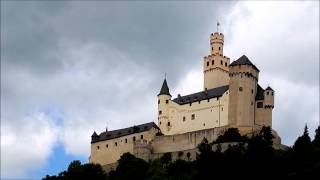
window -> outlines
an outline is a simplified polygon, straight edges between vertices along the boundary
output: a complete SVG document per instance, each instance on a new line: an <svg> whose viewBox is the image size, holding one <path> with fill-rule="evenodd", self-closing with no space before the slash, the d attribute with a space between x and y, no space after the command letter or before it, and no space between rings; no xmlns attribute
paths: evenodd
<svg viewBox="0 0 320 180"><path fill-rule="evenodd" d="M167 126L170 126L170 122L169 123L168 121Z"/></svg>
<svg viewBox="0 0 320 180"><path fill-rule="evenodd" d="M223 61L221 59L221 65L223 65Z"/></svg>
<svg viewBox="0 0 320 180"><path fill-rule="evenodd" d="M169 102L169 100L166 100L166 104L170 103Z"/></svg>
<svg viewBox="0 0 320 180"><path fill-rule="evenodd" d="M243 91L243 88L241 87L239 87L239 91Z"/></svg>
<svg viewBox="0 0 320 180"><path fill-rule="evenodd" d="M221 111L223 111L223 107L222 106Z"/></svg>
<svg viewBox="0 0 320 180"><path fill-rule="evenodd" d="M227 62L225 62L225 67L227 67Z"/></svg>
<svg viewBox="0 0 320 180"><path fill-rule="evenodd" d="M159 115L163 114L162 113L161 109L159 112Z"/></svg>
<svg viewBox="0 0 320 180"><path fill-rule="evenodd" d="M136 137L134 135L133 139L134 143L136 141Z"/></svg>
<svg viewBox="0 0 320 180"><path fill-rule="evenodd" d="M108 148L108 144L106 144L106 148Z"/></svg>
<svg viewBox="0 0 320 180"><path fill-rule="evenodd" d="M195 118L195 114L192 114L191 116L191 120L194 120Z"/></svg>
<svg viewBox="0 0 320 180"><path fill-rule="evenodd" d="M125 139L125 143L127 143L127 139Z"/></svg>
<svg viewBox="0 0 320 180"><path fill-rule="evenodd" d="M160 100L158 100L158 104L160 104Z"/></svg>
<svg viewBox="0 0 320 180"><path fill-rule="evenodd" d="M207 62L207 66L209 66L209 62Z"/></svg>
<svg viewBox="0 0 320 180"><path fill-rule="evenodd" d="M117 146L117 142L115 142L115 146Z"/></svg>
<svg viewBox="0 0 320 180"><path fill-rule="evenodd" d="M141 134L140 139L143 139L143 135L142 136Z"/></svg>
<svg viewBox="0 0 320 180"><path fill-rule="evenodd" d="M267 92L267 95L269 95L269 92Z"/></svg>
<svg viewBox="0 0 320 180"><path fill-rule="evenodd" d="M263 102L257 102L257 108L263 108Z"/></svg>
<svg viewBox="0 0 320 180"><path fill-rule="evenodd" d="M253 105L253 102L251 100L251 105Z"/></svg>
<svg viewBox="0 0 320 180"><path fill-rule="evenodd" d="M198 101L199 105L201 102L202 101Z"/></svg>
<svg viewBox="0 0 320 180"><path fill-rule="evenodd" d="M210 99L207 99L208 102L210 102Z"/></svg>
<svg viewBox="0 0 320 180"><path fill-rule="evenodd" d="M189 105L192 106L192 103L190 101Z"/></svg>
<svg viewBox="0 0 320 180"><path fill-rule="evenodd" d="M221 50L221 47L219 47L219 50Z"/></svg>
<svg viewBox="0 0 320 180"><path fill-rule="evenodd" d="M274 94L274 92L271 92L272 97Z"/></svg>
<svg viewBox="0 0 320 180"><path fill-rule="evenodd" d="M253 89L251 89L251 93L253 94Z"/></svg>
<svg viewBox="0 0 320 180"><path fill-rule="evenodd" d="M205 123L203 123L203 126L205 126Z"/></svg>
<svg viewBox="0 0 320 180"><path fill-rule="evenodd" d="M213 47L211 48L212 50L213 52Z"/></svg>
<svg viewBox="0 0 320 180"><path fill-rule="evenodd" d="M214 60L212 60L212 65L214 65Z"/></svg>
<svg viewBox="0 0 320 180"><path fill-rule="evenodd" d="M97 147L98 151L100 147L98 145Z"/></svg>
<svg viewBox="0 0 320 180"><path fill-rule="evenodd" d="M185 118L187 117L183 116L183 122L187 119Z"/></svg>

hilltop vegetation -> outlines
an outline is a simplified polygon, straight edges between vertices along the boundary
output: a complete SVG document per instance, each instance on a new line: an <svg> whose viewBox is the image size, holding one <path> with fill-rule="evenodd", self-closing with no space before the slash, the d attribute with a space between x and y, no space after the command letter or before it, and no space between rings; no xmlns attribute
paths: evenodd
<svg viewBox="0 0 320 180"><path fill-rule="evenodd" d="M80 161L75 161L71 162L67 170L60 173L56 176L51 176L47 175L43 180L65 180L86 179L109 180L130 180L134 179L151 180L181 180L204 179L215 179L224 178L228 179L235 178L239 179L246 178L271 179L275 178L290 178L309 179L315 177L320 177L320 126L317 128L315 137L312 141L309 135L307 125L302 135L298 137L293 146L283 150L275 150L272 146L272 133L270 127L263 127L259 133L249 138L239 134L238 129L231 128L222 135L214 142L209 142L205 139L198 146L199 152L195 161L186 161L181 159L173 160L170 153L164 154L161 158L148 162L138 158L129 153L125 153L118 161L118 167L113 171L107 174L102 169L100 165L94 164L85 164L81 165ZM238 142L232 145L230 144L224 152L221 151L220 143L226 142ZM212 147L216 146L215 151Z"/></svg>

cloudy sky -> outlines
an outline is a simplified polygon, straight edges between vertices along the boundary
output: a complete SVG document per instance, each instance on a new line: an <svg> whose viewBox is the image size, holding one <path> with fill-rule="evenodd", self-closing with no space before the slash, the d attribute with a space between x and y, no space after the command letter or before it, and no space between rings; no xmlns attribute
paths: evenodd
<svg viewBox="0 0 320 180"><path fill-rule="evenodd" d="M56 174L66 168L70 161L76 159L87 162L90 152L90 137L94 130L100 134L106 127L110 130L152 121L156 122L156 97L166 72L169 86L174 98L179 92L183 95L202 90L203 86L202 61L204 56L209 53L209 35L216 30L216 21L220 22L222 31L225 35L225 43L224 54L234 60L245 54L261 70L259 84L264 88L270 85L276 92L273 119L273 128L281 135L283 144L292 145L297 136L302 133L304 124L308 124L312 137L319 122L319 1L299 2L279 2L265 1L261 3L250 1L221 3L223 2L145 2L66 1L50 2L30 1L26 2L20 1L13 2L1 1L1 178L39 178L47 174Z"/></svg>

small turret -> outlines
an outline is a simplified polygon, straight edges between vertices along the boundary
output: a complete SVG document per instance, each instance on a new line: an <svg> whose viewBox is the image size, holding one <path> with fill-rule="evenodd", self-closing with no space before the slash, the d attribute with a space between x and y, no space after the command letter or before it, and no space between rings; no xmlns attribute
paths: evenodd
<svg viewBox="0 0 320 180"><path fill-rule="evenodd" d="M91 137L91 143L93 143L97 141L98 141L99 137L95 131L94 132Z"/></svg>
<svg viewBox="0 0 320 180"><path fill-rule="evenodd" d="M216 32L211 34L210 39L211 53L212 55L223 56L223 51L224 39L224 35L221 33Z"/></svg>
<svg viewBox="0 0 320 180"><path fill-rule="evenodd" d="M166 79L165 78L160 91L160 92L158 95L158 125L160 128L162 132L166 132L168 130L168 126L170 128L169 115L169 106L171 99L171 95L169 91L169 87L168 87Z"/></svg>
<svg viewBox="0 0 320 180"><path fill-rule="evenodd" d="M274 91L269 85L265 90L264 94L265 100L264 99L265 108L272 108L273 110L274 106Z"/></svg>

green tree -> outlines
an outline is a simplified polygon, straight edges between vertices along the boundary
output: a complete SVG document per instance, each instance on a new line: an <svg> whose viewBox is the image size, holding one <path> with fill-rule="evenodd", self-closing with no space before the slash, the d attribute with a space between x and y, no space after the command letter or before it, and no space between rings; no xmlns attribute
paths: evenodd
<svg viewBox="0 0 320 180"><path fill-rule="evenodd" d="M309 136L308 129L307 125L305 125L304 132L302 136L298 137L293 146L293 151L298 155L306 155L312 151L313 150L313 146L311 140Z"/></svg>
<svg viewBox="0 0 320 180"><path fill-rule="evenodd" d="M315 137L313 141L312 142L314 146L314 147L319 148L320 148L320 126L318 126L318 127L315 131Z"/></svg>
<svg viewBox="0 0 320 180"><path fill-rule="evenodd" d="M114 174L112 178L116 179L117 180L125 180L140 179L142 180L147 178L148 169L149 167L148 163L143 160L144 159L137 158L133 155L129 153L126 153L122 155L118 161L118 165Z"/></svg>
<svg viewBox="0 0 320 180"><path fill-rule="evenodd" d="M239 142L244 141L244 136L243 138L239 132L238 128L228 128L227 131L224 132L224 134L219 136L216 141L217 143L228 142Z"/></svg>
<svg viewBox="0 0 320 180"><path fill-rule="evenodd" d="M170 152L166 152L168 153L164 153L160 159L161 163L164 165L168 165L172 160L172 153Z"/></svg>

